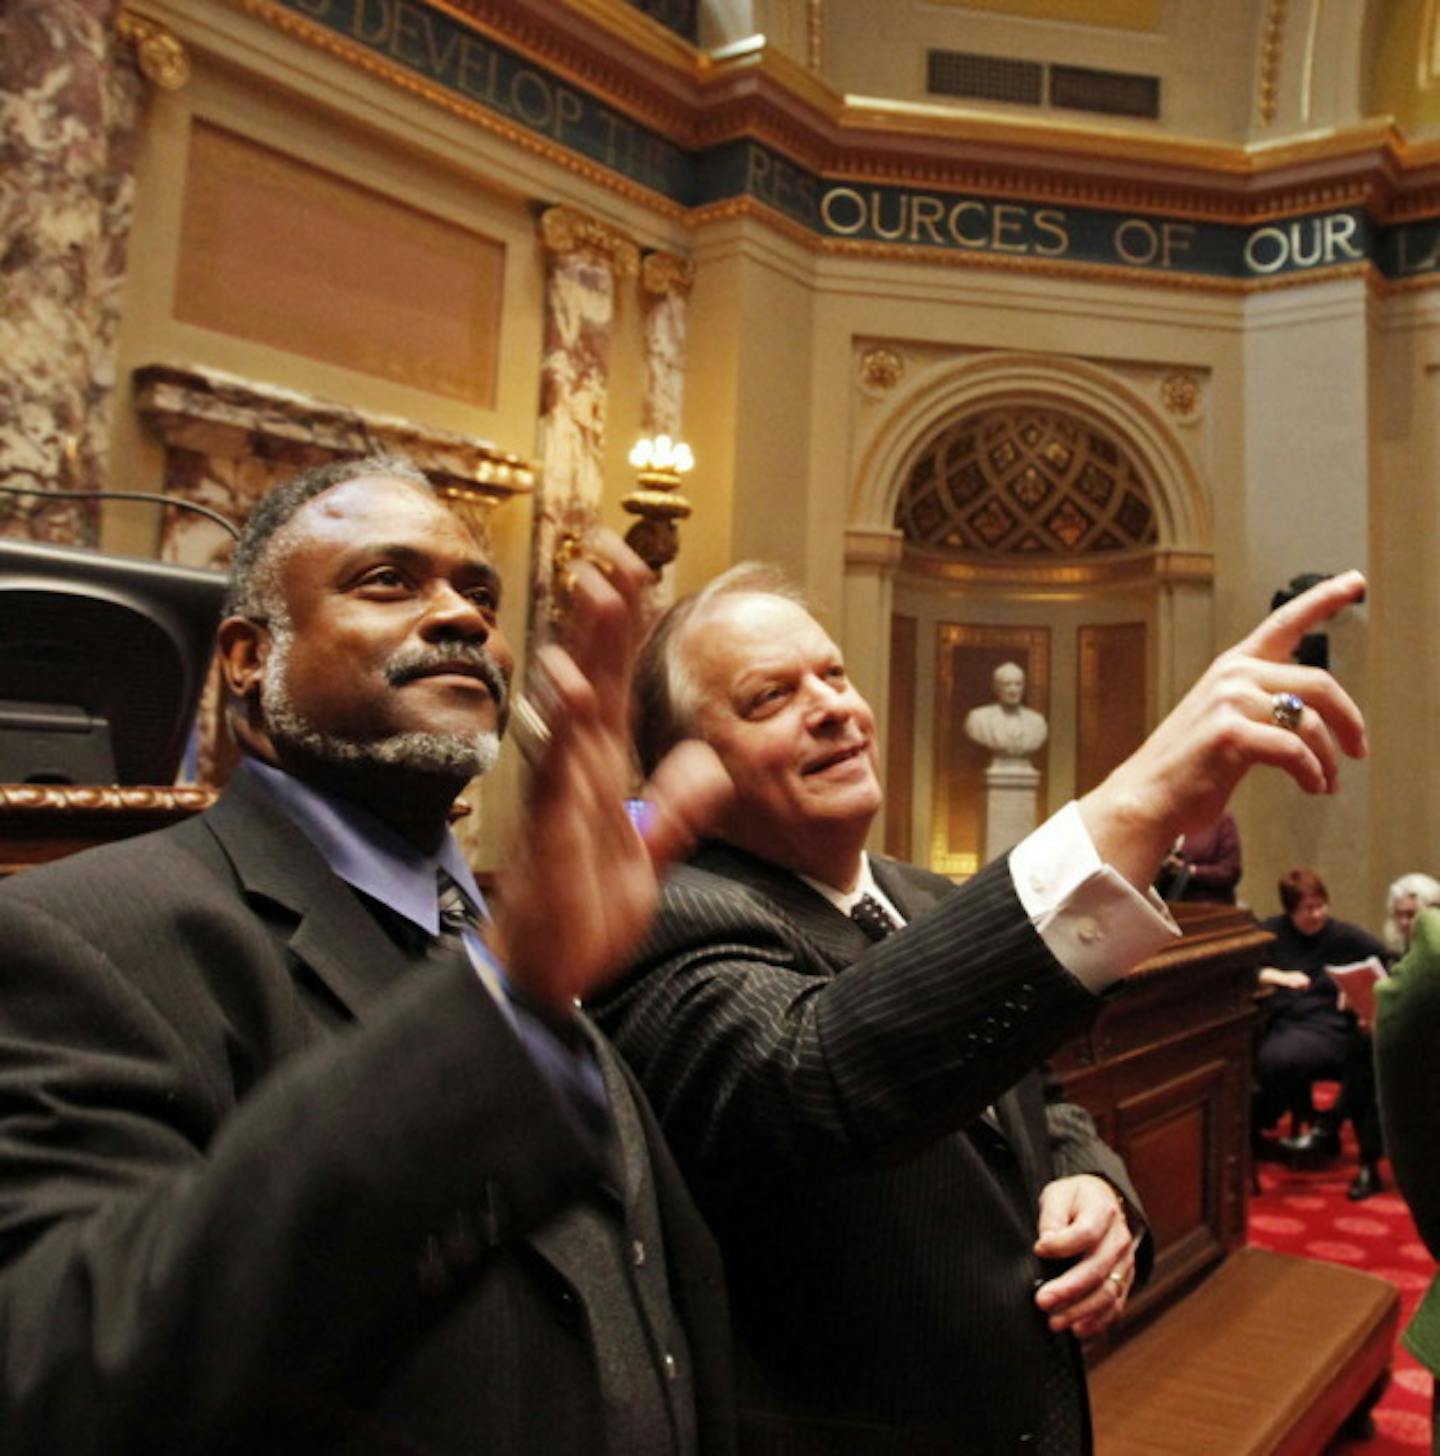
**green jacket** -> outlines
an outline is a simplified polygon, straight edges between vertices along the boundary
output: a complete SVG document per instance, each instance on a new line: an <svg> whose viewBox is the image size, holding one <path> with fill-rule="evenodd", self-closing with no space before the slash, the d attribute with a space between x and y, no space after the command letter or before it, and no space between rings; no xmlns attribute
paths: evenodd
<svg viewBox="0 0 1440 1456"><path fill-rule="evenodd" d="M1410 949L1376 990L1375 1045L1379 1093L1386 1143L1398 1182L1410 1206L1420 1233L1432 1255L1440 1259L1440 1090L1436 1074L1440 1053L1440 909L1429 909L1418 916ZM1440 1279L1438 1275L1421 1301L1403 1336L1405 1345L1430 1371L1440 1373Z"/></svg>

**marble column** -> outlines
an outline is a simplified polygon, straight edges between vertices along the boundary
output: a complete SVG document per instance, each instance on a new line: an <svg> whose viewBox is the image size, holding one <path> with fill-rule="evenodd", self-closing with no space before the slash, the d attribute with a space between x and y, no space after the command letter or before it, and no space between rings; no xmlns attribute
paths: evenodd
<svg viewBox="0 0 1440 1456"><path fill-rule="evenodd" d="M542 641L561 602L557 602L557 561L563 583L564 560L599 520L603 494L605 431L608 405L611 332L617 279L636 276L640 257L636 245L602 222L565 207L551 207L540 216L540 236L547 255L547 266L539 438L541 477L536 503L534 565L532 575L532 629Z"/></svg>
<svg viewBox="0 0 1440 1456"><path fill-rule="evenodd" d="M640 275L644 314L645 388L642 406L642 433L649 438L667 436L674 441L683 440L683 402L686 364L688 299L694 282L694 263L673 254L657 251L644 255ZM667 481L656 509L654 482L641 477L640 489L625 498L625 508L641 517L626 535L626 541L658 571L646 605L655 613L674 600L674 580L669 562L678 550L678 522L690 509L681 496L675 495L683 509L672 512L665 496L675 492Z"/></svg>
<svg viewBox="0 0 1440 1456"><path fill-rule="evenodd" d="M642 261L640 276L644 310L645 366L645 392L643 401L642 428L645 436L667 435L676 440L682 438L683 397L686 361L688 299L694 282L694 264L676 255L662 252L649 252Z"/></svg>
<svg viewBox="0 0 1440 1456"><path fill-rule="evenodd" d="M0 11L0 151L6 173L0 193L0 483L49 490L105 488L120 298L134 199L134 164L143 89L141 71L162 85L182 84L189 67L177 44L151 23L119 17L117 0L15 0ZM0 533L93 545L97 538L98 510L94 501L58 507L0 494Z"/></svg>

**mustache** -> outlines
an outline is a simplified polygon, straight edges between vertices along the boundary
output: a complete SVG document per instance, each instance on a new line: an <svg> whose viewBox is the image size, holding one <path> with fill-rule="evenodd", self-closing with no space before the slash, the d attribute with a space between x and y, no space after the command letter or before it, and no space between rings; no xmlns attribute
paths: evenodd
<svg viewBox="0 0 1440 1456"><path fill-rule="evenodd" d="M456 643L439 646L402 649L389 659L384 668L387 681L393 686L398 687L427 674L458 668L476 672L482 679L499 709L504 710L508 702L508 685L498 665L486 646L479 643Z"/></svg>

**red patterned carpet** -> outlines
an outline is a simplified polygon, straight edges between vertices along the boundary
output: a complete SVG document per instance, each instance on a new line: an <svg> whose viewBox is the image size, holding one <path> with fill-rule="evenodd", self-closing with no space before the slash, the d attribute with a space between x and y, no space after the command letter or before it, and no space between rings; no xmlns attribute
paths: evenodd
<svg viewBox="0 0 1440 1456"><path fill-rule="evenodd" d="M1344 1194L1357 1164L1348 1126L1341 1158L1322 1171L1297 1172L1275 1163L1260 1163L1261 1192L1250 1203L1249 1242L1255 1246L1351 1266L1387 1279L1399 1289L1402 1302L1401 1329L1436 1268L1417 1232L1404 1202L1395 1191L1388 1163L1383 1165L1386 1191L1360 1203L1349 1203ZM1340 1439L1330 1447L1327 1456L1410 1456L1430 1450L1431 1375L1398 1344L1391 1383L1374 1412L1375 1434L1366 1440Z"/></svg>

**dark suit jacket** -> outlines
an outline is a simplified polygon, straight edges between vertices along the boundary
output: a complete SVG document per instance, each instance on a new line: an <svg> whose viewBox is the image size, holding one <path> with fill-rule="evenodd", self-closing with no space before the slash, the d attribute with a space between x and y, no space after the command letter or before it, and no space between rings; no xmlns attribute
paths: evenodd
<svg viewBox="0 0 1440 1456"><path fill-rule="evenodd" d="M593 1010L639 1076L724 1254L739 1344L742 1450L795 1452L1004 1451L1022 1448L1046 1399L1069 1400L1083 1421L1083 1384L1072 1341L1051 1336L1033 1302L1034 1284L1046 1274L1033 1255L1038 1190L1053 1177L1090 1170L1110 1179L1139 1207L1122 1167L1079 1107L1047 1102L1035 1067L1094 1012L1099 1002L1056 962L1025 918L1004 862L988 868L960 892L939 876L891 862L874 862L875 878L913 923L877 946L814 890L783 870L725 846L712 844L671 878L658 924L639 969ZM994 1102L999 1128L981 1115Z"/></svg>
<svg viewBox="0 0 1440 1456"><path fill-rule="evenodd" d="M242 778L209 814L171 829L31 871L0 887L0 1440L6 1456L122 1456L126 1453L436 1452L585 1453L604 1450L604 1421L583 1287L548 1251L546 1224L605 1178L610 1150L554 1095L468 967L416 969L305 837ZM674 1301L693 1353L704 1451L731 1444L725 1311L718 1259L652 1124L647 1124Z"/></svg>

